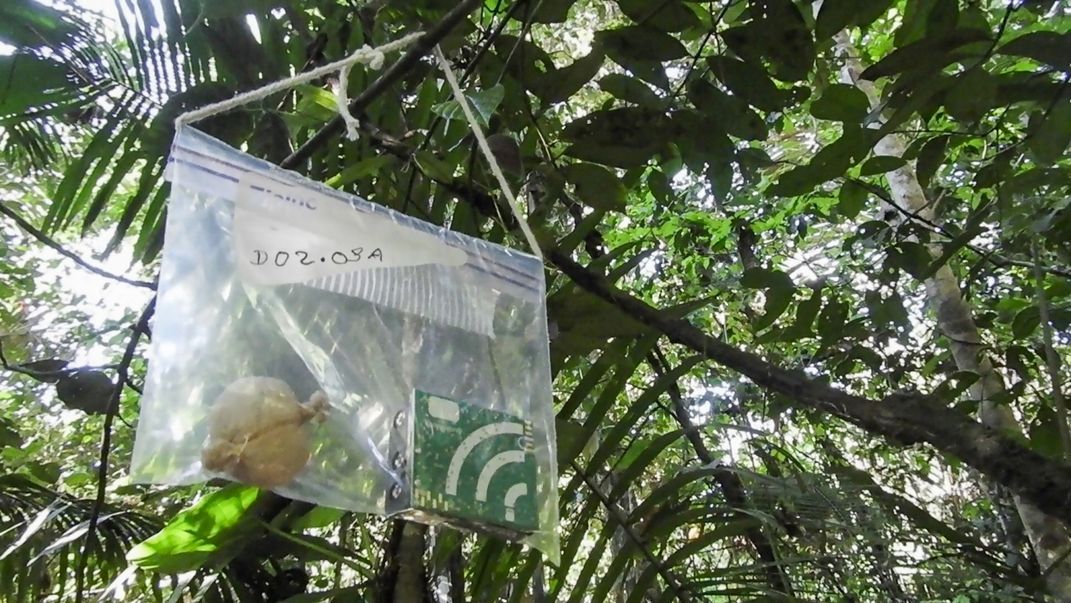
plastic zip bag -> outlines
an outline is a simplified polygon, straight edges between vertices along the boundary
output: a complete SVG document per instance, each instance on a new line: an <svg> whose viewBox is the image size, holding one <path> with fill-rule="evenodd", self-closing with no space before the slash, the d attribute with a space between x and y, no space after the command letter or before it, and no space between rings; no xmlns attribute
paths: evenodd
<svg viewBox="0 0 1071 603"><path fill-rule="evenodd" d="M186 125L177 130L169 167L172 186L149 365L133 454L132 475L134 481L180 485L221 477L260 486L291 498L359 512L400 515L428 523L440 522L493 532L523 541L557 558L557 476L543 269L538 258L431 225L329 188L245 154Z"/></svg>

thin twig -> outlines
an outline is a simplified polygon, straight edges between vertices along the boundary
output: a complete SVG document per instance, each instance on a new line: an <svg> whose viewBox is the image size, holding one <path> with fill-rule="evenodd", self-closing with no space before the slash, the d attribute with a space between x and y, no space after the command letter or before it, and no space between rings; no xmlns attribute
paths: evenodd
<svg viewBox="0 0 1071 603"><path fill-rule="evenodd" d="M84 599L85 573L89 554L96 537L96 530L105 502L113 421L118 414L120 398L124 387L128 381L129 368L133 360L135 351L143 333L148 330L148 323L155 309L155 295L145 307L133 329L125 350L116 370L117 376L106 410L99 461L96 498L88 523L83 545L75 572L76 586L76 603L81 603Z"/></svg>
<svg viewBox="0 0 1071 603"><path fill-rule="evenodd" d="M942 226L927 218L900 205L881 187L857 178L849 177L844 179L864 188L910 220L924 226L933 233L943 236L950 240L955 239L956 235ZM999 267L1016 266L1031 269L1035 268L1035 262L1002 256L993 251L968 242L965 247L978 254L988 262ZM1071 270L1057 267L1041 266L1041 270L1047 273L1065 278L1071 278Z"/></svg>
<svg viewBox="0 0 1071 603"><path fill-rule="evenodd" d="M699 47L692 57L691 61L681 81L669 97L669 103L672 103L680 94L694 70L698 62L701 58L706 45L716 32L718 27L728 11L739 0L727 1L715 18L709 30L700 43Z"/></svg>
<svg viewBox="0 0 1071 603"><path fill-rule="evenodd" d="M648 548L641 538L634 531L623 511L616 506L600 489L597 483L579 467L574 460L570 460L570 466L584 481L592 492L600 501L611 517L622 529L631 541L640 551L681 601L689 602L692 600L683 589L679 581Z"/></svg>
<svg viewBox="0 0 1071 603"><path fill-rule="evenodd" d="M1041 268L1037 243L1032 240L1031 247L1034 263L1034 276L1036 284L1036 293L1043 338L1047 369L1049 373L1052 401L1056 417L1057 429L1065 459L1071 459L1071 432L1068 424L1067 409L1062 389L1062 381L1060 371L1060 359L1054 348L1052 327L1050 323L1050 306L1044 284L1044 275Z"/></svg>
<svg viewBox="0 0 1071 603"><path fill-rule="evenodd" d="M12 219L24 230L34 238L43 244L51 248L83 268L97 275L133 286L141 287L155 290L156 285L151 282L126 278L112 273L88 263L76 254L64 248L54 240L35 227L28 221L14 211L4 203L0 203L0 213Z"/></svg>

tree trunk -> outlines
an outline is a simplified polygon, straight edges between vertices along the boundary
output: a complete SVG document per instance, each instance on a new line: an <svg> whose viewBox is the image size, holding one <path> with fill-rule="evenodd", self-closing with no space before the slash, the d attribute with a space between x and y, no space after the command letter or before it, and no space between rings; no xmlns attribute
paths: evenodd
<svg viewBox="0 0 1071 603"><path fill-rule="evenodd" d="M397 551L397 575L394 583L392 603L421 603L425 601L426 583L424 561L425 540L426 526L407 521L402 528L401 536Z"/></svg>
<svg viewBox="0 0 1071 603"><path fill-rule="evenodd" d="M947 337L958 370L975 372L981 378L971 387L971 396L981 401L980 419L985 425L1006 433L1022 434L1021 430L1009 407L993 401L994 396L1004 390L1003 378L997 373L987 355L970 307L964 299L954 274L947 264L942 266L925 283L927 304L935 311L938 328ZM1071 542L1071 534L1062 522L1047 516L1030 503L1016 496L1014 501L1042 570L1050 593L1059 601L1071 601ZM913 164L909 163L903 167L886 174L893 201L902 208L926 220L934 221L935 212L920 184ZM880 98L873 83L859 78L862 68L856 51L846 30L836 36L838 52L843 59L842 81L855 86L867 95L872 108L880 106ZM906 145L898 134L889 134L875 145L875 154L903 157ZM888 215L901 216L894 211Z"/></svg>

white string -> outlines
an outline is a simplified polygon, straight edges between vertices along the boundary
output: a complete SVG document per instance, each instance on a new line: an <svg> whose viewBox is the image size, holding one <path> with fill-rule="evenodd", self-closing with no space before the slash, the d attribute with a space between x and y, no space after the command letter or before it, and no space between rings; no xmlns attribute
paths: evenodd
<svg viewBox="0 0 1071 603"><path fill-rule="evenodd" d="M211 104L201 108L181 114L175 120L176 126L201 120L290 89L298 85L338 72L341 79L347 79L349 69L356 63L368 64L374 70L382 67L386 54L405 48L422 36L424 32L416 32L374 48L365 45L347 57L309 71L297 74L293 76L238 95L230 99ZM349 120L356 121L349 113L347 99L343 116L349 129Z"/></svg>
<svg viewBox="0 0 1071 603"><path fill-rule="evenodd" d="M437 45L434 50L437 59L442 69L455 99L461 107L467 121L477 140L479 148L490 166L492 172L496 178L519 225L534 255L543 261L543 255L540 247L503 173L488 144L483 132L472 111L466 98L461 90L455 75L441 48Z"/></svg>

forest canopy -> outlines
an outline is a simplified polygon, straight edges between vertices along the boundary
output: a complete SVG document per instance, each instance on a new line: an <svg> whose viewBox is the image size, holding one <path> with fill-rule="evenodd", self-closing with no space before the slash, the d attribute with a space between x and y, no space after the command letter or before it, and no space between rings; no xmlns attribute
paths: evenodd
<svg viewBox="0 0 1071 603"><path fill-rule="evenodd" d="M1056 0L113 0L3 0L0 14L0 599L14 601L609 601L1071 601L1071 436L1066 397L1071 331L1071 8ZM420 31L412 46L350 71L345 96L360 129L352 139L336 104L336 75L317 79L197 123L197 129L247 153L369 202L466 235L527 252L526 224L543 254L556 436L561 553L558 560L498 536L319 507L225 480L176 487L133 483L129 471L152 334L155 294L165 236L175 119L181 114ZM434 57L437 48L450 63L509 187L496 178Z"/></svg>

